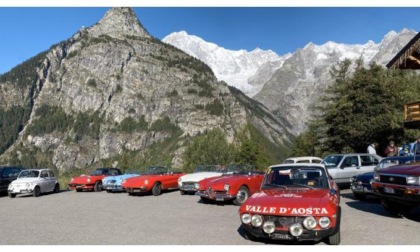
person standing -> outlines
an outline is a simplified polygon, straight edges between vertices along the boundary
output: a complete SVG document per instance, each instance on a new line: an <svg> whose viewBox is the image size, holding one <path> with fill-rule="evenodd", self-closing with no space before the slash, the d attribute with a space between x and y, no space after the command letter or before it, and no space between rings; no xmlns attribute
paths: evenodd
<svg viewBox="0 0 420 252"><path fill-rule="evenodd" d="M397 156L398 151L396 145L395 147L394 141L390 141L390 143L389 144L385 150L385 155L388 157Z"/></svg>
<svg viewBox="0 0 420 252"><path fill-rule="evenodd" d="M376 150L377 144L375 141L374 143L372 143L368 146L367 151L367 153L372 154L376 154Z"/></svg>
<svg viewBox="0 0 420 252"><path fill-rule="evenodd" d="M419 136L414 144L412 148L413 155L420 155L420 136Z"/></svg>

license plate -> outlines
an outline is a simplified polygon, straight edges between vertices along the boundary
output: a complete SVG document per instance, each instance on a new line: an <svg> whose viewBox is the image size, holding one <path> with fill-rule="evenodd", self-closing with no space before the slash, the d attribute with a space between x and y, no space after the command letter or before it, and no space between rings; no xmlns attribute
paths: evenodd
<svg viewBox="0 0 420 252"><path fill-rule="evenodd" d="M292 240L292 237L288 234L282 234L274 233L273 235L272 233L272 238L275 239L288 240Z"/></svg>
<svg viewBox="0 0 420 252"><path fill-rule="evenodd" d="M218 201L224 201L224 199L219 197L220 198L216 197L215 200Z"/></svg>
<svg viewBox="0 0 420 252"><path fill-rule="evenodd" d="M141 192L141 190L139 189L134 189L133 192Z"/></svg>
<svg viewBox="0 0 420 252"><path fill-rule="evenodd" d="M363 191L363 186L354 186L353 189L355 191Z"/></svg>
<svg viewBox="0 0 420 252"><path fill-rule="evenodd" d="M393 188L384 187L384 192L387 193L394 194L395 192Z"/></svg>

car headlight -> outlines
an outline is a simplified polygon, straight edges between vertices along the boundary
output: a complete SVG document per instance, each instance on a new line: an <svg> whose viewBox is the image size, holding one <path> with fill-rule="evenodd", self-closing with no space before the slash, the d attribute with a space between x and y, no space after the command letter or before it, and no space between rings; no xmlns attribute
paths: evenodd
<svg viewBox="0 0 420 252"><path fill-rule="evenodd" d="M301 225L302 224L297 223L290 226L289 230L292 236L298 237L299 236L303 233L303 229Z"/></svg>
<svg viewBox="0 0 420 252"><path fill-rule="evenodd" d="M71 179L70 183L72 183L74 180L75 179Z"/></svg>
<svg viewBox="0 0 420 252"><path fill-rule="evenodd" d="M260 227L262 224L262 216L257 214L258 215L253 215L251 219L251 224L255 227Z"/></svg>
<svg viewBox="0 0 420 252"><path fill-rule="evenodd" d="M230 185L229 184L225 184L224 186L224 190L227 191L229 191L230 187Z"/></svg>
<svg viewBox="0 0 420 252"><path fill-rule="evenodd" d="M330 226L331 222L329 218L324 216L325 217L321 217L319 220L319 226L324 229L328 228Z"/></svg>
<svg viewBox="0 0 420 252"><path fill-rule="evenodd" d="M91 182L91 179L89 178L88 177L87 182Z"/></svg>
<svg viewBox="0 0 420 252"><path fill-rule="evenodd" d="M274 232L275 230L275 226L274 222L270 221L268 221L264 223L263 228L264 232L268 234L270 234Z"/></svg>
<svg viewBox="0 0 420 252"><path fill-rule="evenodd" d="M413 176L408 176L410 177L406 177L406 183L409 185L420 185L419 181L419 177Z"/></svg>
<svg viewBox="0 0 420 252"><path fill-rule="evenodd" d="M316 226L317 223L315 218L311 216L307 217L306 217L303 222L303 226L307 229L309 230L313 230Z"/></svg>
<svg viewBox="0 0 420 252"><path fill-rule="evenodd" d="M144 183L146 185L148 185L149 181L147 180L145 180Z"/></svg>
<svg viewBox="0 0 420 252"><path fill-rule="evenodd" d="M241 220L244 224L248 224L251 223L251 218L250 214L246 214L248 213L244 214L241 216Z"/></svg>
<svg viewBox="0 0 420 252"><path fill-rule="evenodd" d="M31 183L26 183L26 187L28 188L31 187Z"/></svg>
<svg viewBox="0 0 420 252"><path fill-rule="evenodd" d="M195 189L199 189L200 185L197 181L195 184L194 182Z"/></svg>
<svg viewBox="0 0 420 252"><path fill-rule="evenodd" d="M374 181L380 182L380 177L379 173L375 172L374 175L374 179L373 177Z"/></svg>

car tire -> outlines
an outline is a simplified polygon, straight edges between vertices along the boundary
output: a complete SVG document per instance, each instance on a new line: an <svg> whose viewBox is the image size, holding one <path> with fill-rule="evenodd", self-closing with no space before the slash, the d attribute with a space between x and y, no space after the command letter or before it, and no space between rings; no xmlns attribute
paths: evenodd
<svg viewBox="0 0 420 252"><path fill-rule="evenodd" d="M60 191L60 186L57 182L57 184L55 184L54 191L52 192L56 193L59 193Z"/></svg>
<svg viewBox="0 0 420 252"><path fill-rule="evenodd" d="M34 188L33 195L35 197L39 197L41 193L40 188L41 187L37 186Z"/></svg>
<svg viewBox="0 0 420 252"><path fill-rule="evenodd" d="M367 197L365 196L367 195L358 193L353 193L354 198L358 200L363 200Z"/></svg>
<svg viewBox="0 0 420 252"><path fill-rule="evenodd" d="M8 193L8 196L11 198L15 198L16 196L16 194L12 193Z"/></svg>
<svg viewBox="0 0 420 252"><path fill-rule="evenodd" d="M341 207L339 207L337 213L337 217L336 229L334 234L328 237L326 243L330 245L339 245L341 241L341 234L340 230L341 220Z"/></svg>
<svg viewBox="0 0 420 252"><path fill-rule="evenodd" d="M161 184L160 182L156 182L153 186L152 189L152 193L154 196L158 196L160 195L162 191Z"/></svg>
<svg viewBox="0 0 420 252"><path fill-rule="evenodd" d="M233 202L236 206L239 206L243 204L248 198L250 193L249 192L248 188L245 186L241 186L238 191L237 196Z"/></svg>
<svg viewBox="0 0 420 252"><path fill-rule="evenodd" d="M102 182L100 181L96 181L95 185L94 186L94 191L97 192L101 191L102 189Z"/></svg>

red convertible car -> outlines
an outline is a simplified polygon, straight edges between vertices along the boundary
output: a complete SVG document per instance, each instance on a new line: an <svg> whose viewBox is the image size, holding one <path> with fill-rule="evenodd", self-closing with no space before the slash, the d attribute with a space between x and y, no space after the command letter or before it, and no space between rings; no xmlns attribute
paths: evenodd
<svg viewBox="0 0 420 252"><path fill-rule="evenodd" d="M70 190L76 190L76 192L79 192L85 190L93 190L97 192L102 190L103 186L102 183L102 179L108 176L111 176L122 175L122 173L120 169L116 168L99 168L95 170L89 175L88 176L83 174L80 176L73 178L68 185Z"/></svg>
<svg viewBox="0 0 420 252"><path fill-rule="evenodd" d="M295 164L282 164L269 167L261 187L260 191L254 194L246 200L240 208L239 213L245 238L250 239L262 238L275 240L292 241L312 241L317 242L325 239L326 243L337 246L340 242L340 231L341 209L339 205L340 201L340 195L339 188L329 175L328 172L323 164L305 163L297 163Z"/></svg>
<svg viewBox="0 0 420 252"><path fill-rule="evenodd" d="M149 167L147 173L143 175L126 179L122 181L122 187L129 195L133 195L142 193L151 192L155 197L161 194L163 189L164 190L178 189L178 178L186 174L185 173L179 172L169 171L171 170L167 167L154 166L156 167Z"/></svg>
<svg viewBox="0 0 420 252"><path fill-rule="evenodd" d="M236 164L226 166L226 173L221 176L204 179L199 182L196 195L200 196L203 203L208 203L214 201L220 202L227 201L233 201L234 204L239 206L251 195L260 189L261 184L264 177L264 172L254 171L254 167L247 165Z"/></svg>

